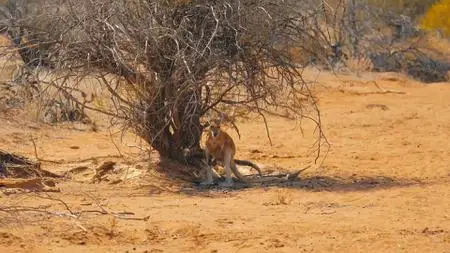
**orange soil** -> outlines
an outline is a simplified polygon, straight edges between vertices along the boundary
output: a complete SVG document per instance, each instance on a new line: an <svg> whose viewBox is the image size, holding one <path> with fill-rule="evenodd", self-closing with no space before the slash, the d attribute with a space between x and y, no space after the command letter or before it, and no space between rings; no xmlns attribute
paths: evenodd
<svg viewBox="0 0 450 253"><path fill-rule="evenodd" d="M3 118L0 130L0 148L31 157L35 156L30 134L35 138L39 158L49 160L63 160L61 164L43 162L43 168L58 173L64 173L76 167L85 166L72 171L70 179L61 180L58 184L61 192L34 193L6 190L0 196L0 206L45 207L54 214L30 212L12 214L0 213L0 252L268 252L450 252L450 85L444 83L425 86L394 74L364 74L364 80L374 80L385 89L400 91L406 94L382 93L371 83L352 76L309 73L308 78L318 80L320 84L315 89L319 97L325 131L332 147L322 166L314 166L300 175L304 187L277 187L257 188L229 191L220 190L200 191L195 186L166 178L155 170L146 170L145 153L136 147L140 143L128 134L121 140L117 134L114 141L125 158L117 158L118 152L106 127L100 123L99 132L94 132L80 124L52 126L37 124L18 117L14 119ZM274 165L289 170L303 167L313 159L309 151L313 141L310 136L311 129L306 122L303 136L293 122L270 118L270 128L274 145L270 146L260 120L240 122L241 140L232 133L238 148L238 157L251 159L266 166L263 171ZM49 196L63 200L74 212L82 210L102 210L96 205L101 205L110 212L133 212L137 218L149 217L145 220L126 220L96 213L86 213L78 218L70 217L62 203L42 198ZM117 177L124 181L91 183L94 170L103 161L115 161ZM157 166L157 155L153 153L150 167ZM76 160L99 157L81 162ZM65 214L58 217L57 211Z"/></svg>

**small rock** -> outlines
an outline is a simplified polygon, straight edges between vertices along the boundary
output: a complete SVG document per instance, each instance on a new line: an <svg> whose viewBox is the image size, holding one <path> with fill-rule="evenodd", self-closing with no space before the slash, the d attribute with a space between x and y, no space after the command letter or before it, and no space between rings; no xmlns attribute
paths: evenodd
<svg viewBox="0 0 450 253"><path fill-rule="evenodd" d="M256 149L252 149L251 151L250 149L250 153L255 154L260 153L264 153L260 150Z"/></svg>
<svg viewBox="0 0 450 253"><path fill-rule="evenodd" d="M373 109L378 108L384 111L389 110L389 107L385 105L381 104L369 104L365 106L367 107L365 108L369 109Z"/></svg>

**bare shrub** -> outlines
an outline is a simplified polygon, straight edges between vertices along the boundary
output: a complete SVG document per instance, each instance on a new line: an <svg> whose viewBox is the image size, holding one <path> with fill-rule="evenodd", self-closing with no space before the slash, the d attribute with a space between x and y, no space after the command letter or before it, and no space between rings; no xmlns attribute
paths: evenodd
<svg viewBox="0 0 450 253"><path fill-rule="evenodd" d="M0 178L6 177L11 178L22 178L45 177L60 177L55 174L40 168L40 163L32 161L25 157L20 156L16 154L13 154L3 150L0 150Z"/></svg>
<svg viewBox="0 0 450 253"><path fill-rule="evenodd" d="M86 104L92 103L95 95L87 96L85 92L79 91L79 99L74 99L74 97L60 92L51 91L51 87L34 83L21 82L19 83L10 82L6 83L0 83L0 112L8 113L10 110L19 109L25 110L26 114L35 120L51 124L65 122L81 122L87 124L93 123L92 122L85 109Z"/></svg>
<svg viewBox="0 0 450 253"><path fill-rule="evenodd" d="M382 0L369 0L369 3L378 6L384 10L393 12L402 15L406 15L412 17L413 19L417 19L424 15L427 9L428 9L434 4L440 0L410 0L406 1L402 0L392 0L388 1Z"/></svg>
<svg viewBox="0 0 450 253"><path fill-rule="evenodd" d="M51 98L47 95L42 101L39 107L41 112L39 115L40 119L47 123L70 122L81 122L87 124L92 123L91 119L87 114L85 110L85 106L93 101L94 97L93 94L89 99L85 93L81 91L81 99L74 98L66 93L57 93L56 97Z"/></svg>
<svg viewBox="0 0 450 253"><path fill-rule="evenodd" d="M27 18L44 14L39 7L40 1L20 0L10 0L0 4L0 17L2 17L0 24L0 28L11 37L12 47L2 46L2 58L8 59L2 68L16 66L16 70L13 74L11 82L3 83L3 85L9 93L3 98L4 108L9 109L18 108L25 109L34 119L48 123L54 123L68 121L80 121L86 123L91 122L84 109L84 104L92 102L93 98L87 99L85 92L80 92L81 103L75 102L72 97L62 93L51 92L48 85L43 84L40 82L42 78L48 79L47 76L42 77L41 72L50 69L55 69L52 64L50 46L54 45L55 41L51 41L43 30L35 31L26 28L31 19ZM46 27L50 29L51 24L45 23L46 19L36 19L32 27ZM21 59L20 63L15 59L18 55Z"/></svg>
<svg viewBox="0 0 450 253"><path fill-rule="evenodd" d="M383 72L405 72L410 76L425 83L440 82L448 80L447 72L450 71L450 63L436 59L417 49L411 48L392 52L380 53L371 55L372 62L374 63L374 69L372 70Z"/></svg>
<svg viewBox="0 0 450 253"><path fill-rule="evenodd" d="M363 70L403 72L418 80L426 82L438 82L447 80L446 72L450 69L448 60L437 58L435 54L429 53L431 49L418 42L425 38L427 34L416 27L413 20L408 16L399 13L393 7L392 11L378 1L371 1L340 0L327 2L322 0L321 10L316 8L317 14L303 20L308 24L302 28L304 35L309 35L308 31L313 32L310 43L302 43L309 39L304 37L298 41L300 50L295 55L311 55L310 52L325 51L320 60L311 62L319 66L323 66L338 71L358 71ZM314 10L315 1L301 1L307 4L309 10ZM324 46L323 50L318 49L317 45ZM314 56L320 54L314 52Z"/></svg>
<svg viewBox="0 0 450 253"><path fill-rule="evenodd" d="M164 157L196 164L201 156L200 139L204 126L204 119L215 113L226 113L235 117L259 115L267 125L266 116L273 115L297 120L310 119L316 124L319 149L325 140L321 127L320 114L315 99L306 83L302 80L301 71L296 65L290 52L292 44L306 38L312 43L313 32L302 31L302 22L305 18L304 8L297 8L295 1L277 1L259 0L255 1L221 0L214 1L198 0L191 1L147 0L118 1L106 0L91 1L81 0L48 0L28 3L35 8L8 26L17 29L21 42L23 37L34 44L22 46L35 49L36 57L40 70L49 73L38 82L51 85L78 103L82 104L73 94L73 87L77 87L85 78L93 78L111 94L111 109L99 108L86 105L87 108L112 116L126 128L130 128L150 144ZM324 47L315 42L314 49L309 58L323 58Z"/></svg>
<svg viewBox="0 0 450 253"><path fill-rule="evenodd" d="M126 129L130 128L155 148L164 157L196 164L201 156L200 138L203 131L205 119L215 113L228 113L232 118L259 115L267 126L266 115L275 115L296 120L311 119L316 125L319 150L325 140L321 127L320 114L314 97L301 75L301 68L312 65L335 69L352 67L346 63L362 62L369 67L380 68L379 60L388 60L380 65L390 64L390 59L376 56L391 52L416 51L409 41L420 34L409 17L382 8L371 1L341 0L336 1L290 0L280 1L258 0L254 1L222 0L211 1L137 0L124 1L102 0L95 1L77 0L55 0L31 1L9 1L22 4L20 15L12 15L6 27L27 65L47 75L37 75L39 83L50 85L80 106L112 116ZM99 108L84 103L73 92L87 78L95 80L111 94L110 108ZM430 72L417 74L428 62L419 57L405 68L399 68L415 77L429 75ZM369 58L373 64L366 63Z"/></svg>

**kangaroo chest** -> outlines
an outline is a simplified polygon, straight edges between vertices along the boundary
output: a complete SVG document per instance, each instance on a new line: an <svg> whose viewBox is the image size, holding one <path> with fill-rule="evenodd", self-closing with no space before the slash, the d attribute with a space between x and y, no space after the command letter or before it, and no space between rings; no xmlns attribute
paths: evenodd
<svg viewBox="0 0 450 253"><path fill-rule="evenodd" d="M226 138L227 136L222 134L216 137L214 137L210 136L207 141L206 144L207 147L209 152L214 158L218 160L223 161L225 153L226 152L232 152L232 156L234 156L235 150L235 146L231 139L232 138Z"/></svg>

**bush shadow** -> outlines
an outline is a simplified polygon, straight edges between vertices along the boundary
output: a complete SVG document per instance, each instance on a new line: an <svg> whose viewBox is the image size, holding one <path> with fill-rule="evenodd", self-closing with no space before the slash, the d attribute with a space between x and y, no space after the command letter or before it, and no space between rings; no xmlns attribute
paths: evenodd
<svg viewBox="0 0 450 253"><path fill-rule="evenodd" d="M264 182L258 181L258 178L252 178L248 183L236 182L234 186L230 188L221 187L221 186L217 184L207 187L202 186L199 184L193 184L193 187L184 188L180 190L181 193L191 195L210 196L211 193L218 192L237 192L249 189L268 188L281 188L296 189L305 191L322 192L320 191L333 192L356 192L382 190L384 189L408 187L409 186L423 184L423 183L417 180L392 178L393 177L377 176L372 177L360 176L353 176L348 178L323 176L313 176L309 177L300 177L289 180L267 180Z"/></svg>
<svg viewBox="0 0 450 253"><path fill-rule="evenodd" d="M250 175L246 177L246 182L235 182L234 187L224 187L220 186L220 179L210 186L204 186L200 184L201 180L194 175L192 167L182 165L170 162L161 162L155 168L159 176L153 176L145 180L149 182L140 186L147 189L143 191L150 195L159 194L165 192L177 193L186 195L210 197L219 196L217 193L236 193L247 190L252 189L283 188L294 189L317 192L325 191L332 192L354 192L371 191L394 188L399 188L423 184L418 180L380 176L360 176L356 175L348 177L328 176L303 176L301 175L290 178L293 174L264 175L262 178L255 175Z"/></svg>

